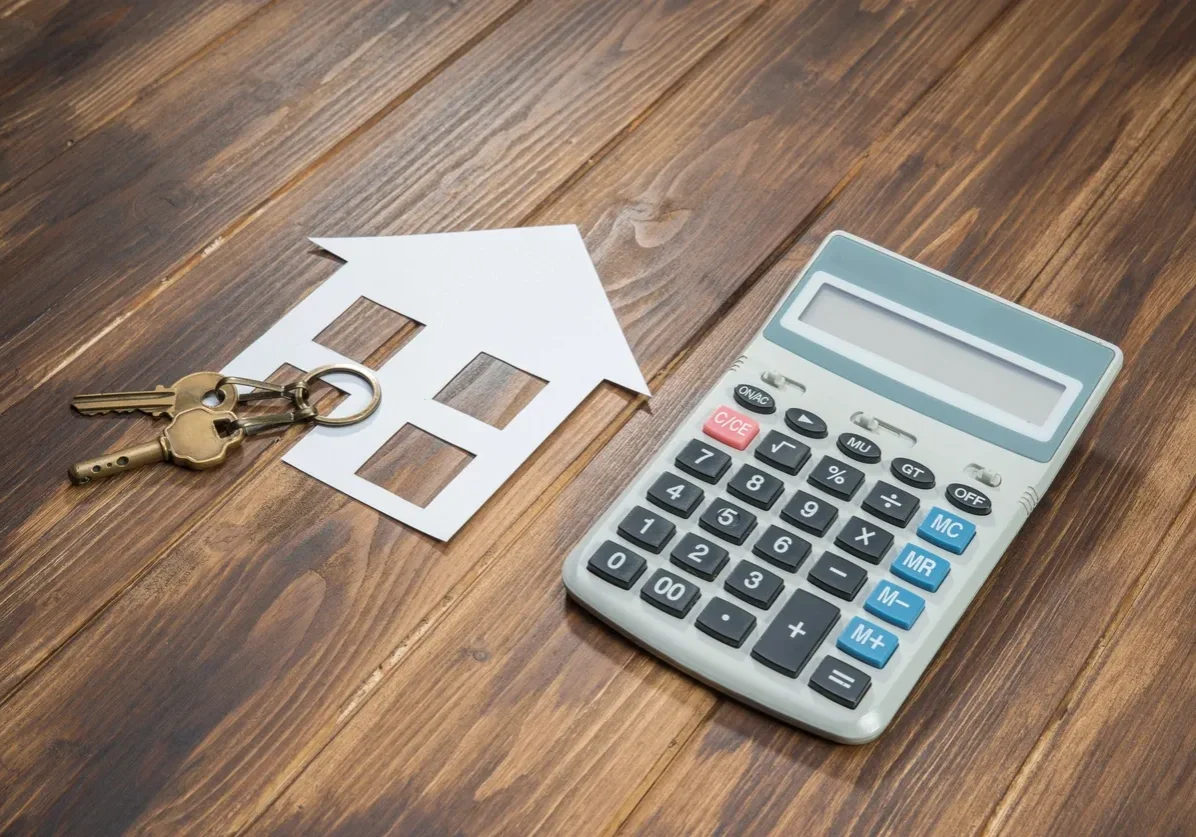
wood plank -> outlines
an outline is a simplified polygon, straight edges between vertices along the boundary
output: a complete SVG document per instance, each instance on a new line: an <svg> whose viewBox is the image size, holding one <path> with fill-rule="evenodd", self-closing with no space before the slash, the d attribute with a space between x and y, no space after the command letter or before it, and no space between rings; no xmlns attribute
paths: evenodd
<svg viewBox="0 0 1196 837"><path fill-rule="evenodd" d="M504 549L509 535L497 536L519 514L549 501L543 493L625 407L626 396L605 391L594 398L451 545L431 544L301 476L274 467L232 497L11 699L3 713L5 764L21 764L10 796L35 798L26 812L53 807L90 822L186 822L198 828L222 828L247 821L322 747L375 678L436 616L455 587L484 569L488 549ZM725 209L714 200L737 190L726 178L738 176L750 233L728 249L703 294L693 294L693 318L680 317L644 364L658 368L701 329L700 319L736 290L819 202L874 138L894 122L999 10L1001 4L917 4L847 15L837 3L817 2L772 6L645 120L626 145L650 144L657 152L610 153L577 188L582 197L553 209L566 217L600 219L630 198L638 224L616 224L591 241L626 322L640 307L638 276L692 276L709 253L681 235L649 237L652 258L644 258L637 236L653 230L644 196L628 190L663 168L658 150L669 147L682 162L658 188L685 207L699 229ZM258 300L262 287L308 287L328 273L291 239L320 217L364 233L446 227L467 209L444 201L443 188L376 186L378 167L423 145L426 131L468 167L452 188L469 189L468 177L485 178L495 204L471 209L488 223L515 223L543 199L525 191L526 170L491 164L478 170L476 147L459 148L430 110L468 111L458 124L461 137L472 137L477 125L502 125L499 113L546 101L545 90L508 79L487 83L471 109L420 93L397 125L420 125L396 140L391 124L378 126L378 148L340 157L306 184L290 210L251 228L186 278L210 284L188 289L181 282L130 321L130 332L111 336L94 354L119 371L159 362L173 322L187 322L175 294L228 289L209 351L225 354L271 319L282 292ZM664 54L644 22L660 20L663 9L636 3L618 15L617 37L607 31L590 46L571 31L560 47L568 57L641 43L651 56L633 72L639 90L682 62ZM544 149L571 157L558 132L576 138L578 116L596 109L553 71L532 76L554 87L546 100L570 117L525 136L519 128L505 128L503 147L531 146L527 166L545 167ZM741 139L745 130L804 137L804 143L761 141L736 173L703 174L713 146ZM134 802L117 812L100 798L115 774L142 776L151 761L156 782L139 784ZM76 742L89 741L70 764L39 758L41 736L66 732ZM84 711L77 690L86 680L89 695L105 694L103 712ZM597 87L600 102L617 110L626 107L626 93ZM834 79L852 79L841 91L874 90L875 97L849 95L834 108ZM775 95L797 71L805 82L793 95ZM152 727L167 745L154 745L135 731ZM724 88L739 90L734 107L713 94ZM594 196L599 171L609 188L599 202ZM115 652L121 666L92 667ZM601 6L589 4L578 14L591 21ZM572 73L594 89L594 73ZM203 495L181 503L194 512ZM394 207L395 189L409 202ZM87 754L104 750L105 765ZM239 303L250 292L258 306Z"/></svg>
<svg viewBox="0 0 1196 837"><path fill-rule="evenodd" d="M424 589L424 575L434 571L459 577L467 567L433 543L376 516L342 547L358 554L339 559L328 532L286 532L281 521L326 520L359 512L345 498L276 462L283 441L254 450L210 474L159 475L153 496L130 483L85 496L66 493L56 464L7 487L6 540L5 616L17 639L6 650L43 652L75 630L186 528L189 519L238 507L271 517L265 530L224 521L193 534L218 534L229 578L211 580L228 592L199 594L212 605L253 589L274 603L265 615L237 605L182 643L157 644L155 681L169 692L157 709L191 729L160 750L149 740L116 758L95 761L95 784L80 777L26 793L5 777L3 820L44 816L49 804L82 830L117 828L134 820L178 823L195 817L216 828L243 820L286 779L263 766L223 774L223 760L301 758L315 709L333 712L396 642L392 629L402 631L440 600L446 587ZM33 414L65 416L60 397L88 376L166 375L216 354L227 360L301 294L330 274L331 264L312 256L299 231L343 226L356 232L515 223L594 157L750 14L754 4L713 1L681 5L623 0L578 4L541 0L517 15L409 102L380 122L355 149L313 176L266 225L229 244L94 348L62 391L34 394L47 399ZM235 702L256 700L257 690L292 667L264 659L287 648L297 654L295 673L314 664L322 676L282 686L292 707L257 715L273 745L251 753L242 738L217 758L203 738L236 721ZM214 556L205 537L203 548L133 588L123 601L151 606L167 624L173 621L162 597L198 604L184 581ZM113 767L148 758L163 767L151 782L126 774L136 789L121 801L112 797ZM272 495L219 508L220 495L246 473L256 473ZM71 420L58 426L79 442L118 442L116 425ZM136 724L141 712L112 693L92 717ZM396 539L438 561L361 560L369 547L385 556ZM457 537L473 561L494 543L493 530L480 521L473 534ZM552 449L561 459L544 459L555 475L598 428ZM189 298L220 300L199 329L179 303ZM452 149L427 166L396 176L397 162L419 158L441 146ZM244 563L262 550L272 553L264 577ZM513 516L510 500L491 504L490 524ZM345 620L357 632L313 649ZM108 682L119 691L140 679L127 671ZM291 605L320 611L288 622ZM216 477L224 482L170 482L182 476ZM290 635L312 616L309 639ZM69 614L46 632L39 626L62 611ZM448 198L457 189L474 196L470 204ZM128 521L153 517L156 526L129 526ZM97 626L82 636L113 636ZM213 809L209 792L228 803ZM112 678L124 664L104 667ZM179 691L180 677L197 678ZM40 658L24 656L25 671ZM324 514L334 499L341 511ZM232 675L242 665L249 679ZM391 593L408 590L401 603Z"/></svg>
<svg viewBox="0 0 1196 837"><path fill-rule="evenodd" d="M1093 558L1094 569L1118 581L1096 592L1108 601L1099 615L1104 616L1119 599L1123 604L1078 682L1061 707L992 822L991 833L1022 834L1032 830L1077 834L1181 834L1191 830L1196 813L1192 776L1196 739L1196 648L1190 640L1190 626L1196 618L1196 586L1190 570L1196 543L1196 483L1187 453L1196 437L1196 386L1189 375L1162 399L1163 364L1190 370L1190 348L1196 340L1196 306L1190 278L1196 268L1196 229L1191 190L1196 163L1196 96L1190 96L1174 126L1122 193L1087 230L1074 255L1081 267L1103 265L1120 279L1116 292L1124 298L1145 292L1167 321L1142 360L1158 367L1144 370L1139 399L1143 412L1176 401L1180 412L1168 445L1149 464L1131 463L1120 471L1147 503L1163 482L1189 497L1162 544L1156 546L1166 527L1163 518L1138 524L1144 537L1132 547L1132 561L1100 563L1114 553L1105 548ZM1073 611L1069 614L1085 634L1099 635L1100 621ZM1127 318L1121 328L1138 333L1145 324ZM1128 422L1120 429L1132 438L1138 430ZM1167 345L1186 349L1168 356ZM1157 525L1153 539L1144 535Z"/></svg>
<svg viewBox="0 0 1196 837"><path fill-rule="evenodd" d="M39 0L0 8L0 170L0 193L64 152L133 102L143 91L179 69L268 4L269 0L95 0L82 3L59 0Z"/></svg>
<svg viewBox="0 0 1196 837"><path fill-rule="evenodd" d="M0 315L0 337L6 356L0 409L6 408L136 308L223 243L353 134L388 111L526 0L484 0L480 3L446 4L438 0L374 0L346 5L314 0L283 0L263 11L226 42L145 95L143 99L0 198L0 275L21 278L8 282Z"/></svg>
<svg viewBox="0 0 1196 837"><path fill-rule="evenodd" d="M714 704L714 695L635 650L563 600L558 562L649 449L653 449L740 347L827 230L842 225L924 258L1004 293L1021 293L1066 236L1065 215L1074 226L1092 207L1191 77L1190 65L1163 60L1187 37L1163 3L1080 11L1044 3L1020 8L943 89L923 103L798 247L755 286L652 399L652 417L640 413L584 473L545 510L514 548L502 553L430 635L401 658L370 701L258 824L262 831L506 830L523 833L618 822L680 749L678 771L669 771L627 830L646 833L841 833L850 829L918 833L942 817L944 832L976 827L968 796L978 792L990 806L999 792L1004 746L1017 740L1020 704L999 712L1008 677L977 670L974 655L960 671L937 672L901 722L876 747L856 749L831 746L735 706L724 707L693 745L679 746ZM1085 489L1108 491L1108 452L1136 445L1114 430L1126 416L1105 414L1105 431L1085 448L1090 471L1065 514L1085 502ZM1016 621L987 642L990 666L1036 658L1025 646L1042 639L1038 630L1019 635ZM994 194L1012 196L983 234L959 229L959 219ZM972 619L962 646L981 645L1001 603L1021 594L1021 583L992 600L981 620ZM1086 161L1080 172L1026 181L1023 167L1076 158ZM1101 42L1091 55L1048 55L1051 32L1073 34L1076 45ZM1067 277L1050 311L1060 315L1088 295ZM1124 336L1102 317L1121 306L1101 295L1102 311L1081 325L1123 340ZM1019 560L1032 566L1060 519L1051 516ZM1048 579L1036 579L1038 611L1049 611L1060 568ZM1003 726L974 771L966 766L996 725L982 720L992 713ZM1168 398L1149 443L1166 434L1178 406ZM962 725L983 727L975 736L930 740L928 735ZM1025 120L1017 133L992 132L994 114ZM903 241L886 236L916 210L921 213ZM901 796L914 796L923 816L908 818ZM1040 685L1029 679L1016 682L1021 699ZM960 707L965 686L982 693ZM1004 655L996 645L1017 641L1023 646ZM1051 649L1044 659L1053 665L1067 650ZM1142 324L1161 311L1147 305ZM1078 275L1100 277L1093 264ZM1083 469L1072 466L1064 485ZM1128 72L1145 64L1156 72Z"/></svg>

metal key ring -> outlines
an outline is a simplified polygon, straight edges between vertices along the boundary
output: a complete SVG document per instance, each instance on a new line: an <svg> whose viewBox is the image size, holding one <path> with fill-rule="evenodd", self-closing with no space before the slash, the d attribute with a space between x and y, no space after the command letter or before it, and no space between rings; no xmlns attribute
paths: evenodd
<svg viewBox="0 0 1196 837"><path fill-rule="evenodd" d="M296 381L295 406L301 410L309 405L306 398L311 383L329 374L340 373L352 375L364 381L370 386L372 394L371 401L360 411L352 415L334 418L317 414L313 415L310 420L319 425L332 426L343 426L360 422L375 412L381 402L381 390L380 383L374 374L367 369L345 364L332 364L313 369Z"/></svg>

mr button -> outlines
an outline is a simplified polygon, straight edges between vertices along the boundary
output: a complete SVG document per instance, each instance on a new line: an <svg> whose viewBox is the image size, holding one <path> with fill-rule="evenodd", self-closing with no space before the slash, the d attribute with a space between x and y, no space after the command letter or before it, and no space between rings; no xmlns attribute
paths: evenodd
<svg viewBox="0 0 1196 837"><path fill-rule="evenodd" d="M954 554L962 554L970 543L976 532L974 524L938 507L932 507L917 530L919 537Z"/></svg>
<svg viewBox="0 0 1196 837"><path fill-rule="evenodd" d="M744 450L759 432L759 424L754 420L726 406L719 406L704 424L703 431L706 435L739 450Z"/></svg>

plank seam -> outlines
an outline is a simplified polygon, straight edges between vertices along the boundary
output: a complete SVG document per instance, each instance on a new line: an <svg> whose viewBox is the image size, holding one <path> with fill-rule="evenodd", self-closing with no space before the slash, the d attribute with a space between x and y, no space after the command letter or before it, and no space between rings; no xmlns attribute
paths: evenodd
<svg viewBox="0 0 1196 837"><path fill-rule="evenodd" d="M1 196L74 149L79 143L109 124L143 98L149 92L175 77L187 68L241 32L257 18L284 0L269 0L265 4L242 19L237 21L174 65L165 69L160 76L147 83L124 102L113 106L112 110L99 121L76 136L71 136L58 152L33 167L0 189ZM0 18L8 17L33 0L21 0L16 5L0 13Z"/></svg>
<svg viewBox="0 0 1196 837"><path fill-rule="evenodd" d="M452 65L530 4L533 0L516 0L512 5L410 85L347 133L314 160L301 168L276 189L240 216L234 219L208 242L185 258L174 271L130 300L128 308L93 333L90 339L65 356L56 366L31 383L20 398L9 402L0 410L0 414L22 402L113 330L184 277L205 258L245 229L274 205L393 112L417 94Z"/></svg>

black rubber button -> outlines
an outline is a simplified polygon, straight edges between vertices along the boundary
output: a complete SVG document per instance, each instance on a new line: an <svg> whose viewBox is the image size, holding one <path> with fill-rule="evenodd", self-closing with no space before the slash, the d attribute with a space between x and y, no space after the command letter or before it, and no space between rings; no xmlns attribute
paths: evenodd
<svg viewBox="0 0 1196 837"><path fill-rule="evenodd" d="M771 509L783 492L784 484L780 479L753 466L744 464L726 486L730 494L752 505L765 510Z"/></svg>
<svg viewBox="0 0 1196 837"><path fill-rule="evenodd" d="M748 384L739 384L734 388L733 395L736 402L747 410L760 414L773 414L776 410L776 404L774 398L769 393L762 389Z"/></svg>
<svg viewBox="0 0 1196 837"><path fill-rule="evenodd" d="M612 584L624 589L630 589L643 571L646 565L645 559L632 551L614 542L608 540L601 544L589 561L588 566L589 571Z"/></svg>
<svg viewBox="0 0 1196 837"><path fill-rule="evenodd" d="M921 489L932 489L936 483L935 474L924 465L912 459L899 457L892 460L891 465L891 472L894 477L908 485Z"/></svg>
<svg viewBox="0 0 1196 837"><path fill-rule="evenodd" d="M696 439L692 439L675 459L675 465L681 470L706 482L713 484L719 481L731 465L731 458L727 453Z"/></svg>
<svg viewBox="0 0 1196 837"><path fill-rule="evenodd" d="M695 619L695 627L712 637L733 647L740 648L757 623L755 616L722 598L714 597Z"/></svg>
<svg viewBox="0 0 1196 837"><path fill-rule="evenodd" d="M822 660L811 677L809 684L812 689L825 697L850 709L856 709L870 688L870 677L861 671L829 656Z"/></svg>
<svg viewBox="0 0 1196 837"><path fill-rule="evenodd" d="M879 564L893 542L893 536L879 527L861 518L852 516L836 537L835 543L845 551L872 564Z"/></svg>
<svg viewBox="0 0 1196 837"><path fill-rule="evenodd" d="M657 608L677 618L683 618L701 596L697 586L662 569L658 569L640 590L640 597Z"/></svg>
<svg viewBox="0 0 1196 837"><path fill-rule="evenodd" d="M810 448L797 440L777 431L770 431L765 438L757 447L754 452L754 457L787 474L796 475L801 468L810 457Z"/></svg>
<svg viewBox="0 0 1196 837"><path fill-rule="evenodd" d="M863 482L864 476L861 471L829 456L824 456L808 476L807 481L836 497L849 501Z"/></svg>
<svg viewBox="0 0 1196 837"><path fill-rule="evenodd" d="M666 472L656 480L646 493L649 501L663 509L685 518L689 518L704 497L704 492L697 486L673 474Z"/></svg>
<svg viewBox="0 0 1196 837"><path fill-rule="evenodd" d="M946 490L946 496L950 503L963 511L982 516L990 514L992 510L992 503L987 495L969 486L957 483L949 484Z"/></svg>
<svg viewBox="0 0 1196 837"><path fill-rule="evenodd" d="M824 500L799 490L782 509L779 515L786 521L816 536L824 535L838 515L838 509Z"/></svg>
<svg viewBox="0 0 1196 837"><path fill-rule="evenodd" d="M775 525L767 528L753 546L753 553L771 563L791 572L795 572L810 552L811 546L807 541Z"/></svg>
<svg viewBox="0 0 1196 837"><path fill-rule="evenodd" d="M824 552L807 576L811 584L839 598L850 601L857 595L867 579L867 572L856 564L831 552Z"/></svg>
<svg viewBox="0 0 1196 837"><path fill-rule="evenodd" d="M676 527L659 512L654 512L640 506L635 506L618 525L618 532L622 537L653 553L660 553L663 547L674 534Z"/></svg>
<svg viewBox="0 0 1196 837"><path fill-rule="evenodd" d="M725 589L733 595L761 609L768 609L783 589L784 585L780 577L757 565L747 561L740 561L731 571L724 584Z"/></svg>
<svg viewBox="0 0 1196 837"><path fill-rule="evenodd" d="M895 526L904 527L919 509L920 502L917 497L884 481L878 481L862 503L863 510Z"/></svg>
<svg viewBox="0 0 1196 837"><path fill-rule="evenodd" d="M756 526L756 516L720 497L713 500L699 519L700 527L740 546Z"/></svg>
<svg viewBox="0 0 1196 837"><path fill-rule="evenodd" d="M824 439L828 434L827 425L820 417L806 410L797 408L790 408L785 412L784 419L788 427L798 433L811 438Z"/></svg>
<svg viewBox="0 0 1196 837"><path fill-rule="evenodd" d="M840 610L824 600L804 590L798 589L792 595L770 624L752 650L751 656L759 662L788 677L795 678L840 617Z"/></svg>
<svg viewBox="0 0 1196 837"><path fill-rule="evenodd" d="M837 442L838 448L846 455L858 461L871 464L879 462L881 458L881 451L878 445L871 440L858 434L847 432L839 435Z"/></svg>
<svg viewBox="0 0 1196 837"><path fill-rule="evenodd" d="M728 550L693 533L686 533L670 552L671 562L706 580L714 580L728 559Z"/></svg>

